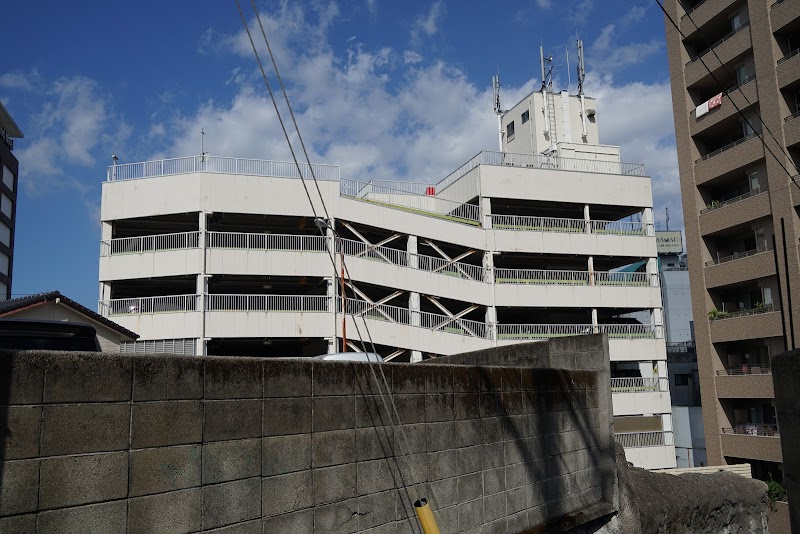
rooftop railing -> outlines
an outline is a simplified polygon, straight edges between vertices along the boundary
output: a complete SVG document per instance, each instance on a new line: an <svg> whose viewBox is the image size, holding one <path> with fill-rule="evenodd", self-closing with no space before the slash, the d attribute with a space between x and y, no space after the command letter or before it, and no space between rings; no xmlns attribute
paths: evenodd
<svg viewBox="0 0 800 534"><path fill-rule="evenodd" d="M758 195L767 192L769 188L764 188L762 189L756 189L729 199L721 201L714 201L706 208L700 211L701 214L708 213L736 203Z"/></svg>
<svg viewBox="0 0 800 534"><path fill-rule="evenodd" d="M685 353L696 352L696 346L695 342L666 342L667 353Z"/></svg>
<svg viewBox="0 0 800 534"><path fill-rule="evenodd" d="M340 177L340 166L317 164L300 164L300 173L295 162L287 162L202 155L115 165L107 167L107 181L118 181L190 173L209 173L232 174L269 177L296 178L312 178L312 168L314 176L319 180L328 181L338 181Z"/></svg>
<svg viewBox="0 0 800 534"><path fill-rule="evenodd" d="M674 445L674 437L672 432L668 431L653 431L651 432L615 433L615 440L625 448L644 447L650 447L670 445Z"/></svg>
<svg viewBox="0 0 800 534"><path fill-rule="evenodd" d="M705 262L705 266L709 267L737 260L772 251L772 247L768 245L763 245L754 249L742 252L735 252L731 255L716 258L718 259Z"/></svg>
<svg viewBox="0 0 800 534"><path fill-rule="evenodd" d="M760 135L760 132L754 132L709 153L702 157L696 160L695 164L698 164L713 157L718 155L739 145L744 143L749 140Z"/></svg>
<svg viewBox="0 0 800 534"><path fill-rule="evenodd" d="M656 377L625 377L621 378L611 378L611 389L612 393L658 392L669 391L668 379Z"/></svg>
<svg viewBox="0 0 800 534"><path fill-rule="evenodd" d="M697 55L684 65L687 66L699 60L703 56L726 41L730 39L742 31L748 28L750 24L749 21L742 24L737 28L716 42L711 45L706 49L697 54Z"/></svg>
<svg viewBox="0 0 800 534"><path fill-rule="evenodd" d="M780 437L780 433L777 425L756 423L749 424L743 424L730 428L721 428L723 434L731 434L755 436Z"/></svg>

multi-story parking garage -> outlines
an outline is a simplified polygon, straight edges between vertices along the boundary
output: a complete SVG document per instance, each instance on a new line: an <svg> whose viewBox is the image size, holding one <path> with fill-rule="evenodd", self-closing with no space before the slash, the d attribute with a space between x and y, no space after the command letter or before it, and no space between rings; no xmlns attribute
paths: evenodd
<svg viewBox="0 0 800 534"><path fill-rule="evenodd" d="M360 350L367 328L377 351L390 361L407 361L556 336L607 332L612 356L615 426L631 460L645 467L675 466L652 212L651 184L641 165L620 163L618 148L588 144L585 136L582 143L561 142L559 149L582 158L483 151L438 183L359 182L341 178L337 166L313 165L324 207L313 184L308 184L320 220L315 218L296 167L289 163L205 156L110 166L103 188L100 272L100 312L141 335L141 339L122 350L224 355L310 356L339 351L345 334L352 350ZM647 310L651 321L643 323L629 319L632 313ZM342 259L348 268L342 285L339 275ZM522 102L503 117L519 115ZM303 166L303 177L310 178L310 167Z"/></svg>

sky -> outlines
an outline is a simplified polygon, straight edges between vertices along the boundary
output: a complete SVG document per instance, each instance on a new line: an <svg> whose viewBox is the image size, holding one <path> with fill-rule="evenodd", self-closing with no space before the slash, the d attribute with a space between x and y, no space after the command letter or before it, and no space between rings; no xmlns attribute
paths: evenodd
<svg viewBox="0 0 800 534"><path fill-rule="evenodd" d="M584 41L587 75L585 93L598 99L597 116L601 144L619 145L624 162L644 163L652 178L656 222L663 230L665 208L669 208L671 230L683 228L663 16L655 2L630 0L465 0L447 2L440 0L309 0L305 1L255 0L313 161L340 165L343 177L359 180L384 179L436 182L481 150L497 149L496 119L492 111L491 76L500 72L503 106L509 108L540 85L539 45L555 58L555 88L575 90L576 36ZM56 289L92 309L97 309L101 186L114 153L121 163L200 154L202 127L205 150L214 155L283 160L291 158L268 97L234 0L196 0L117 2L90 0L69 3L46 0L42 2L13 2L3 7L5 53L0 64L0 98L26 136L14 144L20 167L12 295L18 296ZM252 31L257 28L250 0L240 0Z"/></svg>

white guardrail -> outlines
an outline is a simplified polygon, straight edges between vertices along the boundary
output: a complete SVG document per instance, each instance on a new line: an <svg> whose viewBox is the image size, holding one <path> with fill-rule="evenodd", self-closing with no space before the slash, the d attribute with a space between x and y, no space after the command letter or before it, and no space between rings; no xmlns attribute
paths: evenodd
<svg viewBox="0 0 800 534"><path fill-rule="evenodd" d="M246 249L251 250L275 250L298 251L326 252L326 238L320 235L265 234L261 233L250 233L218 232L212 231L207 233L208 239L208 248Z"/></svg>
<svg viewBox="0 0 800 534"><path fill-rule="evenodd" d="M499 284L534 284L557 285L587 285L610 286L651 286L651 280L657 283L657 275L640 272L597 272L562 270L539 270L495 268L495 282Z"/></svg>
<svg viewBox="0 0 800 534"><path fill-rule="evenodd" d="M621 378L611 378L611 393L651 392L662 392L668 390L668 379L656 377L625 377Z"/></svg>
<svg viewBox="0 0 800 534"><path fill-rule="evenodd" d="M588 324L497 324L497 339L547 339L553 337L598 333L607 333L610 339L625 339L654 338L659 337L659 333L654 325L636 324L602 324L595 326Z"/></svg>
<svg viewBox="0 0 800 534"><path fill-rule="evenodd" d="M335 165L314 164L310 165L300 163L300 173L296 164L292 162L211 156L205 155L114 165L107 167L107 181L114 181L128 180L189 173L211 173L290 178L312 178L312 168L314 176L319 180L328 181L338 181L340 177L340 167Z"/></svg>
<svg viewBox="0 0 800 534"><path fill-rule="evenodd" d="M674 437L672 431L652 431L650 432L616 433L614 437L617 442L625 448L644 447L652 447L659 446L674 445Z"/></svg>
<svg viewBox="0 0 800 534"><path fill-rule="evenodd" d="M199 232L189 232L144 236L109 239L101 241L101 251L100 255L104 257L113 255L183 249L197 248L199 245Z"/></svg>

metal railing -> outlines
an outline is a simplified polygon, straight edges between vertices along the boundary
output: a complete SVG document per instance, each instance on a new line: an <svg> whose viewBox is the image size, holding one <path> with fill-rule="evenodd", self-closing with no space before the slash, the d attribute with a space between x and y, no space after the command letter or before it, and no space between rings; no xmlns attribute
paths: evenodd
<svg viewBox="0 0 800 534"><path fill-rule="evenodd" d="M688 16L696 10L706 2L708 0L702 0L690 9L686 11L684 15L682 15L681 20L682 20Z"/></svg>
<svg viewBox="0 0 800 534"><path fill-rule="evenodd" d="M498 339L548 339L548 338L588 334L594 333L592 324L497 324L497 335Z"/></svg>
<svg viewBox="0 0 800 534"><path fill-rule="evenodd" d="M668 380L656 377L625 377L621 378L611 378L611 393L649 392L662 392L668 390Z"/></svg>
<svg viewBox="0 0 800 534"><path fill-rule="evenodd" d="M758 195L767 192L769 188L764 188L751 191L735 197L722 201L714 201L706 208L700 211L701 214L711 212L720 209L724 207Z"/></svg>
<svg viewBox="0 0 800 534"><path fill-rule="evenodd" d="M486 323L462 318L455 318L444 315L421 311L412 311L406 308L383 304L376 305L362 300L354 299L346 299L346 313L353 316L364 317L369 319L389 322L472 337L483 338L487 337ZM341 301L337 299L337 307L341 312Z"/></svg>
<svg viewBox="0 0 800 534"><path fill-rule="evenodd" d="M115 315L132 314L145 314L191 312L199 310L199 295L172 295L168 296L148 297L114 299L99 301L99 307L101 315L107 317Z"/></svg>
<svg viewBox="0 0 800 534"><path fill-rule="evenodd" d="M208 248L219 248L261 250L278 250L326 252L326 238L319 235L271 234L255 233L219 232L213 231L207 233L208 239Z"/></svg>
<svg viewBox="0 0 800 534"><path fill-rule="evenodd" d="M688 66L697 61L703 56L734 36L749 27L750 23L751 22L747 21L731 32L716 42L711 45L706 49L700 52L693 58L684 65Z"/></svg>
<svg viewBox="0 0 800 534"><path fill-rule="evenodd" d="M324 295L266 295L250 294L246 295L234 294L208 294L206 298L206 311L253 311L276 312L328 312L332 297Z"/></svg>
<svg viewBox="0 0 800 534"><path fill-rule="evenodd" d="M735 376L758 375L771 375L771 369L769 365L757 365L741 364L743 365L722 370L717 370L716 374L720 376Z"/></svg>
<svg viewBox="0 0 800 534"><path fill-rule="evenodd" d="M654 339L659 337L656 326L648 324L600 324L598 327L599 333L606 333L610 339Z"/></svg>
<svg viewBox="0 0 800 534"><path fill-rule="evenodd" d="M300 164L300 173L294 162L287 162L202 155L115 165L107 167L107 181L115 181L146 178L189 173L209 173L232 174L269 177L296 178L312 178L312 172L318 180L329 181L338 181L340 177L340 166L320 164Z"/></svg>
<svg viewBox="0 0 800 534"><path fill-rule="evenodd" d="M784 122L787 123L798 117L800 117L800 110L799 110L784 118Z"/></svg>
<svg viewBox="0 0 800 534"><path fill-rule="evenodd" d="M714 317L709 317L710 320L715 321L762 314L780 310L773 304L768 304L755 308L739 310L732 312L723 311L718 313L718 315Z"/></svg>
<svg viewBox="0 0 800 534"><path fill-rule="evenodd" d="M674 439L673 432L669 431L653 431L649 432L615 433L615 440L625 448L665 446L670 445L674 445Z"/></svg>
<svg viewBox="0 0 800 534"><path fill-rule="evenodd" d="M696 352L696 346L695 342L666 342L666 348L668 353L685 353Z"/></svg>
<svg viewBox="0 0 800 534"><path fill-rule="evenodd" d="M746 424L738 425L732 428L726 427L721 429L723 434L731 434L757 436L776 437L780 437L780 433L777 425L751 423L753 424Z"/></svg>
<svg viewBox="0 0 800 534"><path fill-rule="evenodd" d="M755 255L772 251L772 247L769 245L764 245L754 249L742 252L735 252L731 255L717 258L718 259L705 262L705 266L708 267L717 265L744 258L753 256Z"/></svg>
<svg viewBox="0 0 800 534"><path fill-rule="evenodd" d="M786 0L776 0L770 7L770 9L772 9L776 7L778 5L784 2Z"/></svg>
<svg viewBox="0 0 800 534"><path fill-rule="evenodd" d="M422 195L396 188L396 182L360 182L343 178L340 182L340 196L355 199L423 215L433 216L457 222L467 222L477 225L480 220L480 207L473 204L464 204L444 199L431 195ZM390 186L385 184L395 184Z"/></svg>
<svg viewBox="0 0 800 534"><path fill-rule="evenodd" d="M754 132L722 147L709 153L695 161L696 164L711 158L718 155L739 145L744 143L749 140L760 135L760 132Z"/></svg>
<svg viewBox="0 0 800 534"><path fill-rule="evenodd" d="M800 48L797 48L778 60L777 63L779 65L787 61L797 55L800 54Z"/></svg>
<svg viewBox="0 0 800 534"><path fill-rule="evenodd" d="M756 79L756 76L753 74L747 76L741 81L732 86L724 91L722 95L728 95L737 90Z"/></svg>
<svg viewBox="0 0 800 534"><path fill-rule="evenodd" d="M587 223L584 219L552 218L548 217L526 216L490 214L493 228L502 229L525 231L563 232L572 233L581 233L586 231Z"/></svg>
<svg viewBox="0 0 800 534"><path fill-rule="evenodd" d="M636 235L641 236L645 235L645 225L640 222L618 221L607 221L591 220L591 232L601 234L626 235Z"/></svg>
<svg viewBox="0 0 800 534"><path fill-rule="evenodd" d="M121 238L117 238L101 241L101 250L100 255L104 257L121 254L127 254L173 250L199 248L199 232L195 231L189 232L166 234Z"/></svg>
<svg viewBox="0 0 800 534"><path fill-rule="evenodd" d="M495 271L495 282L499 284L531 284L554 285L587 285L610 286L649 286L651 277L657 280L657 276L646 273L632 272L597 272L562 270L507 269L498 267Z"/></svg>

